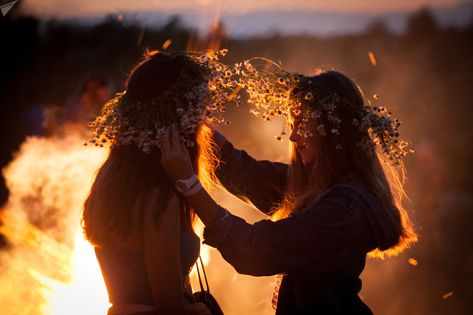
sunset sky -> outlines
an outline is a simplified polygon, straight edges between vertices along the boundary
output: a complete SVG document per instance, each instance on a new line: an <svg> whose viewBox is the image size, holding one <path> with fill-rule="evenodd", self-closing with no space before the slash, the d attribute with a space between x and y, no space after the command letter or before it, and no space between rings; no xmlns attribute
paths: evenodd
<svg viewBox="0 0 473 315"><path fill-rule="evenodd" d="M23 0L23 6L27 11L48 16L72 17L103 14L111 13L117 11L161 10L165 11L198 10L208 7L220 7L223 12L230 12L235 14L266 10L296 10L354 12L382 12L414 10L424 6L452 6L472 0L401 0L391 1L369 0L289 0L244 0L234 1L212 0L179 0L167 1L145 0L130 1L126 0L109 0L105 1L85 0Z"/></svg>
<svg viewBox="0 0 473 315"><path fill-rule="evenodd" d="M382 18L394 32L403 32L409 13L427 6L433 9L433 13L441 24L464 26L473 18L473 6L463 6L468 2L472 4L473 0L403 0L391 1L369 0L247 0L230 1L216 0L175 0L171 1L141 0L134 1L120 0L97 1L93 0L22 0L21 11L43 18L56 18L63 19L74 18L96 20L108 15L125 15L125 21L136 21L147 26L163 24L173 15L180 15L182 23L205 33L216 19L221 19L229 35L236 36L249 36L270 34L276 32L288 34L308 34L325 35L355 33L362 31L376 18Z"/></svg>

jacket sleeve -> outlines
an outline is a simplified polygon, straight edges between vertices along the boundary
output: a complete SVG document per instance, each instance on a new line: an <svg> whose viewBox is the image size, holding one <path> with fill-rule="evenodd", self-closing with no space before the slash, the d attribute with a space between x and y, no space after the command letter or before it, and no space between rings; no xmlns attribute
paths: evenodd
<svg viewBox="0 0 473 315"><path fill-rule="evenodd" d="M221 208L214 224L204 230L205 243L218 249L221 253L224 259L228 262L240 273L256 276L264 276L303 270L328 272L337 270L342 264L343 260L354 247L357 240L356 234L359 229L359 221L360 217L353 208L349 206L345 200L339 198L336 193L330 193L306 210L279 221L264 220L251 224Z"/></svg>
<svg viewBox="0 0 473 315"><path fill-rule="evenodd" d="M282 200L286 185L286 180L288 165L283 163L271 162L266 160L258 161L250 156L243 150L235 149L231 143L227 141L220 149L220 164L216 171L216 175L224 187L232 194L246 202L250 202L261 211L267 214Z"/></svg>

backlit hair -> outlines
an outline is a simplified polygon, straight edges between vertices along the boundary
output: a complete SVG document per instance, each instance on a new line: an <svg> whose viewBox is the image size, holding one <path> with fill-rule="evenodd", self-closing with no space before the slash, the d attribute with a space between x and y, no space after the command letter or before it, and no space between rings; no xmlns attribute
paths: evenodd
<svg viewBox="0 0 473 315"><path fill-rule="evenodd" d="M275 215L275 218L285 217L292 212L300 211L309 202L318 199L321 194L335 184L341 182L348 172L354 172L373 195L382 210L387 212L393 226L400 236L398 242L385 251L377 249L371 252L371 256L381 257L397 255L410 245L417 241L417 236L403 203L407 196L404 187L404 182L406 173L402 160L395 165L377 148L373 151L368 150L359 144L362 139L372 139L370 130L362 131L350 124L357 110L356 106L363 109L364 103L364 97L359 87L348 76L336 71L325 71L309 78L315 88L312 92L317 98L326 98L333 94L350 103L348 107L340 104L343 109L341 113L342 122L340 126L339 134L333 134L329 132L324 136L317 135L313 141L316 147L316 161L310 165L304 165L293 144L290 144L291 161L288 174L288 188L282 203ZM303 106L310 107L305 109L313 110L311 102L306 102ZM341 143L342 149L336 147Z"/></svg>

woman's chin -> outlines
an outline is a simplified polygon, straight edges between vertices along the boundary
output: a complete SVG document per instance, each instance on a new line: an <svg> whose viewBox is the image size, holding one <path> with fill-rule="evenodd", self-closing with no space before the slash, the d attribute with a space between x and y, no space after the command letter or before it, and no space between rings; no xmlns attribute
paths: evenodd
<svg viewBox="0 0 473 315"><path fill-rule="evenodd" d="M315 160L316 159L312 156L302 153L300 156L303 164L306 166L309 166L313 164Z"/></svg>
<svg viewBox="0 0 473 315"><path fill-rule="evenodd" d="M313 165L313 161L311 160L304 160L302 161L304 166L306 169L311 169L309 168Z"/></svg>
<svg viewBox="0 0 473 315"><path fill-rule="evenodd" d="M301 155L301 159L303 164L306 166L308 166L312 164L313 162L313 160L307 157L305 157Z"/></svg>

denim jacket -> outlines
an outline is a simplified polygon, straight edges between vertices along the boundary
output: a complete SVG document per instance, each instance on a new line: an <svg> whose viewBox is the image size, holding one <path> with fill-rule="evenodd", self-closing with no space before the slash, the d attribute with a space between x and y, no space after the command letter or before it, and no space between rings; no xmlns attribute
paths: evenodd
<svg viewBox="0 0 473 315"><path fill-rule="evenodd" d="M370 251L376 248L386 249L398 242L398 234L386 213L374 202L374 197L367 191L359 180L355 177L344 182L334 185L317 200L309 204L306 209L276 222L264 220L251 224L221 208L213 225L204 230L205 243L218 249L224 258L240 273L256 276L263 276L284 274L280 289L276 314L372 314L368 307L357 297L362 285L359 276L364 268L366 255ZM218 177L227 190L238 197L250 201L263 212L268 213L275 204L281 201L286 183L287 164L257 161L244 152L235 148L227 141L221 149L221 164L217 170Z"/></svg>

